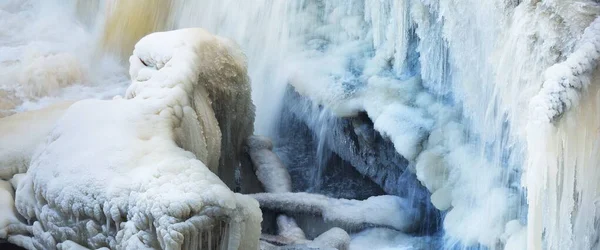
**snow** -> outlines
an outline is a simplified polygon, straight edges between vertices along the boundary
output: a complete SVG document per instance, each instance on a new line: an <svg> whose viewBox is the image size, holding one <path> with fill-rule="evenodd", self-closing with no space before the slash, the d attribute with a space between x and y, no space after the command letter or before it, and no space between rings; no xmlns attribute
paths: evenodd
<svg viewBox="0 0 600 250"><path fill-rule="evenodd" d="M220 134L207 92L207 88L224 87L229 83L227 76L221 78L214 72L203 76L207 71L206 65L215 60L232 65L239 65L235 57L228 54L231 44L222 44L222 39L215 37L200 29L187 29L148 35L138 43L130 61L145 60L152 64L145 68L133 63L131 67L132 83L124 98L118 97L111 100L82 100L71 105L54 124L43 144L33 157L26 175L17 184L15 203L18 212L28 221L33 234L9 233L8 240L18 245L54 248L60 243L62 248L87 247L180 249L184 246L198 250L207 244L221 245L229 249L258 249L261 215L257 202L246 196L235 194L210 169L219 170ZM222 71L226 74L245 75L245 70L235 71ZM196 140L183 140L183 136L197 136Z"/></svg>

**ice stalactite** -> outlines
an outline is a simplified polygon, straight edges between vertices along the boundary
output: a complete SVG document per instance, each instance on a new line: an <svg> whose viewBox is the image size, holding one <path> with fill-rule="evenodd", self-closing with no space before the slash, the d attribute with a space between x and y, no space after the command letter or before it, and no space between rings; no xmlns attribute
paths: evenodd
<svg viewBox="0 0 600 250"><path fill-rule="evenodd" d="M590 249L597 248L600 235L597 228L598 210L598 198L600 194L600 187L597 183L600 173L597 169L600 164L598 153L600 149L600 121L597 115L600 111L600 87L598 64L600 57L600 18L596 18L585 30L574 51L562 62L556 64L546 70L541 91L531 100L529 122L527 126L527 141L528 159L524 183L528 190L529 211L528 230L528 249Z"/></svg>

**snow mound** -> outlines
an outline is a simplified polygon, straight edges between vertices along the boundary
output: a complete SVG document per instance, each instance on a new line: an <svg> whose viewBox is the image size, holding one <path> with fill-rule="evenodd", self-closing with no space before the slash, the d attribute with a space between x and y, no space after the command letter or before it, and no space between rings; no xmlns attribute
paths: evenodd
<svg viewBox="0 0 600 250"><path fill-rule="evenodd" d="M15 203L17 211L28 223L14 223L5 227L8 241L29 249L72 249L80 246L85 248L138 249L158 248L167 249L205 249L219 246L223 249L257 249L260 232L261 213L257 202L249 197L233 193L215 173L227 172L219 162L222 147L233 147L230 140L221 144L221 117L237 117L242 125L254 117L245 113L235 113L246 90L250 96L243 56L232 43L199 29L186 29L151 34L141 39L130 58L132 83L124 97L116 97L112 100L84 100L71 105L57 121L43 143L33 156L26 175L17 181ZM222 93L233 94L242 98L228 100L231 96ZM218 105L231 109L215 110ZM251 106L243 111L253 111Z"/></svg>

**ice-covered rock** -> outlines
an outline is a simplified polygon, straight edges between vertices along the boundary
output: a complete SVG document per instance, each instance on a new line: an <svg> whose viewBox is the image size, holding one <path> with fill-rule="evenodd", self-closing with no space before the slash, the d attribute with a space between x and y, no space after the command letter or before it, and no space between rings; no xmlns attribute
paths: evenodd
<svg viewBox="0 0 600 250"><path fill-rule="evenodd" d="M217 174L233 173L237 156L230 156L242 150L240 134L252 133L252 104L245 97L250 95L243 56L232 42L212 35L201 29L186 29L150 34L139 41L130 59L132 83L124 97L117 97L112 100L83 100L70 105L54 124L34 132L42 134L50 132L31 159L26 175L17 181L15 204L18 212L28 223L14 223L4 227L9 242L31 249L73 249L79 246L87 248L138 249L154 248L173 249L202 249L220 246L226 249L258 249L261 215L256 201L249 197L233 193ZM221 133L228 133L226 141L221 144ZM9 177L23 170L6 171ZM220 157L224 146L229 154ZM39 135L31 140L40 140Z"/></svg>

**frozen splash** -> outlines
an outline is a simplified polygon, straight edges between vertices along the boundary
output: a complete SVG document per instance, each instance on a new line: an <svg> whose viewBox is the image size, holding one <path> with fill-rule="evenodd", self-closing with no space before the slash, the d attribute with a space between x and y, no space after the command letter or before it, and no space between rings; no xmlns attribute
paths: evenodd
<svg viewBox="0 0 600 250"><path fill-rule="evenodd" d="M14 112L38 108L63 99L104 98L123 91L127 79L117 58L99 57L92 52L104 46L118 54L131 50L127 41L112 42L111 33L126 33L131 41L141 34L155 30L200 26L214 33L231 38L240 44L248 57L249 73L253 83L253 99L257 107L256 133L270 135L276 123L286 87L290 83L300 93L338 116L350 116L365 111L378 131L392 141L398 153L410 161L412 171L432 194L431 201L438 209L447 211L444 221L445 248L476 247L524 249L527 234L529 249L591 249L598 238L596 204L600 189L594 182L598 177L599 123L595 115L598 111L598 25L590 25L600 13L600 4L591 0L504 1L500 0L433 1L429 0L265 0L247 1L225 0L172 0L160 8L150 4L141 8L113 9L122 1L74 1L57 5L52 1L6 1L0 4L0 73L6 77L0 81L0 108ZM134 27L122 27L104 18L113 16L153 21Z"/></svg>

